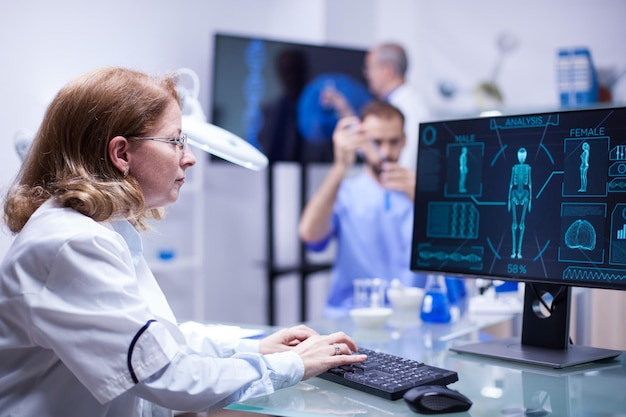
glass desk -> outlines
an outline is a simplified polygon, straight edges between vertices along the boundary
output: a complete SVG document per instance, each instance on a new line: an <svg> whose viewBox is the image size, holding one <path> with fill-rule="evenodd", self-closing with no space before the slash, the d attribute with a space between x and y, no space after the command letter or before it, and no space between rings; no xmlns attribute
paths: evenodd
<svg viewBox="0 0 626 417"><path fill-rule="evenodd" d="M558 370L455 353L447 349L454 344L476 340L484 327L511 319L511 316L467 316L450 325L423 324L417 319L411 321L409 317L395 316L383 329L358 329L349 318L306 323L321 333L326 333L341 330L352 336L359 345L423 361L428 364L458 371L459 381L449 386L468 396L474 403L468 412L448 414L452 416L595 416L624 416L626 411L626 396L623 388L626 383L626 365L622 354L616 360ZM387 416L416 416L402 400L390 401L318 378L311 379L269 395L230 405L226 409L281 416Z"/></svg>
<svg viewBox="0 0 626 417"><path fill-rule="evenodd" d="M337 331L343 331L355 339L358 345L389 352L393 350L399 355L412 358L419 352L414 349L418 346L428 349L443 347L449 342L457 339L470 340L476 340L480 335L480 331L490 326L508 322L518 316L514 314L464 314L452 323L446 324L434 324L422 322L419 317L419 312L409 311L394 311L385 326L380 328L366 328L355 325L349 316L332 319L322 319L305 323L323 335Z"/></svg>

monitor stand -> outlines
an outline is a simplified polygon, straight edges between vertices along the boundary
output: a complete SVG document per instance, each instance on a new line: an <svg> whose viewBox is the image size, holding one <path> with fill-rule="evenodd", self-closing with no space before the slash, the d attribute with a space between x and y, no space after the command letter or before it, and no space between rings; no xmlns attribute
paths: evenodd
<svg viewBox="0 0 626 417"><path fill-rule="evenodd" d="M552 284L543 284L527 283L525 288L523 320L521 341L517 338L500 339L452 347L451 350L460 353L467 353L560 369L581 364L614 358L621 354L621 351L598 348L571 344L569 340L569 327L571 296L571 287ZM552 311L546 314L546 309L541 307L541 297L545 300L551 296L554 298Z"/></svg>

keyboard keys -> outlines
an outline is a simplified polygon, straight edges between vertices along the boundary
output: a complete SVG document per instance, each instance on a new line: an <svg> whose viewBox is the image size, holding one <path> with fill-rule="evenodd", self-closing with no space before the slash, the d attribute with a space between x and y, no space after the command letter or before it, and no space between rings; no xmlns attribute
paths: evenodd
<svg viewBox="0 0 626 417"><path fill-rule="evenodd" d="M415 386L426 385L446 385L458 381L458 374L454 371L433 367L417 361L368 349L360 348L358 353L364 353L368 356L367 360L361 363L334 368L320 375L324 379L384 398L395 400L402 398L404 393Z"/></svg>

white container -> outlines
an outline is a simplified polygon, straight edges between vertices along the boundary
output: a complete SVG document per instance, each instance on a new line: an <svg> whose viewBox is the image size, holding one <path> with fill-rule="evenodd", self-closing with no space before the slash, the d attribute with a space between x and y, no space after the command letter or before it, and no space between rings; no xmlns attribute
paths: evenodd
<svg viewBox="0 0 626 417"><path fill-rule="evenodd" d="M382 327L388 320L394 311L390 308L378 307L372 308L357 308L350 310L349 314L357 326L372 328Z"/></svg>
<svg viewBox="0 0 626 417"><path fill-rule="evenodd" d="M425 292L424 288L412 287L404 287L396 288L392 287L387 290L387 296L393 308L399 310L413 310L417 311L420 308Z"/></svg>

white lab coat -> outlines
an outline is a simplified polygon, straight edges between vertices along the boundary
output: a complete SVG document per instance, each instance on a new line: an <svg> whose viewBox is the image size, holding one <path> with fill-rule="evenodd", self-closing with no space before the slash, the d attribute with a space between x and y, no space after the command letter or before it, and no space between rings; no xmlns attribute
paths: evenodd
<svg viewBox="0 0 626 417"><path fill-rule="evenodd" d="M140 236L128 222L99 223L70 209L56 207L48 201L37 210L17 237L0 265L0 416L62 416L66 417L131 416L149 415L150 405L143 398L170 409L192 411L224 406L230 402L265 394L300 381L304 372L302 360L293 352L262 355L258 353L258 341L251 340L216 342L194 334L183 334L164 296L142 255ZM182 286L186 277L180 277Z"/></svg>
<svg viewBox="0 0 626 417"><path fill-rule="evenodd" d="M403 113L405 120L404 128L406 137L406 144L400 156L399 164L414 171L416 171L418 147L419 124L426 121L430 118L429 111L427 107L416 92L409 84L406 83L399 86L388 95L387 101L396 107Z"/></svg>

